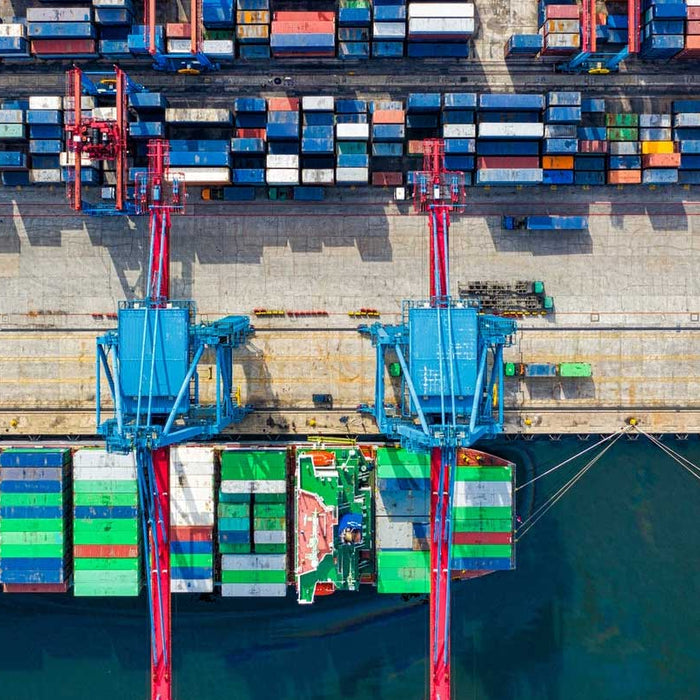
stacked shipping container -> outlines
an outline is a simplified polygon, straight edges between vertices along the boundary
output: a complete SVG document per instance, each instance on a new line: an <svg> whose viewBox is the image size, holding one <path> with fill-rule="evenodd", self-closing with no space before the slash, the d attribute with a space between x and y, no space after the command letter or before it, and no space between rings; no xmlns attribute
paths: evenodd
<svg viewBox="0 0 700 700"><path fill-rule="evenodd" d="M96 33L92 20L91 8L77 7L50 7L32 8L26 9L27 35L31 40L31 53L42 58L64 58L77 57L82 58L97 56L97 48L95 40Z"/></svg>
<svg viewBox="0 0 700 700"><path fill-rule="evenodd" d="M673 137L678 146L680 154L680 160L679 183L686 185L700 184L700 100L682 100L673 102Z"/></svg>
<svg viewBox="0 0 700 700"><path fill-rule="evenodd" d="M317 12L285 11L274 13L271 28L271 35L270 42L272 55L276 57L330 57L335 56L335 12Z"/></svg>
<svg viewBox="0 0 700 700"><path fill-rule="evenodd" d="M371 56L377 58L401 58L404 54L404 45L406 34L406 0L374 0L373 5L372 43Z"/></svg>
<svg viewBox="0 0 700 700"><path fill-rule="evenodd" d="M73 454L73 516L74 592L75 596L138 596L141 582L141 566L139 552L141 526L138 513L136 468L133 453L125 455L109 453L102 449L82 449Z"/></svg>
<svg viewBox="0 0 700 700"><path fill-rule="evenodd" d="M65 592L70 575L69 543L70 539L70 451L65 449L17 448L3 451L0 456L0 580L6 592Z"/></svg>
<svg viewBox="0 0 700 700"><path fill-rule="evenodd" d="M236 0L237 13L236 18L236 35L239 46L239 57L243 59L258 59L270 57L270 17L269 0Z"/></svg>
<svg viewBox="0 0 700 700"><path fill-rule="evenodd" d="M354 156L361 160L354 161L362 163L366 162L369 156L369 139L368 106L365 100L337 100L335 104L336 110L336 142L335 146L336 152L336 168L350 167L348 157Z"/></svg>
<svg viewBox="0 0 700 700"><path fill-rule="evenodd" d="M408 56L413 58L436 57L467 58L469 54L469 42L475 31L475 19L474 4L465 2L445 2L439 3L411 2L408 7Z"/></svg>
<svg viewBox="0 0 700 700"><path fill-rule="evenodd" d="M340 0L338 16L338 57L342 59L367 59L370 55L370 49L371 5L370 0Z"/></svg>
<svg viewBox="0 0 700 700"><path fill-rule="evenodd" d="M644 0L642 5L643 19L641 51L642 58L653 59L668 59L683 50L685 45L684 30L685 30L686 4L681 0L668 2L664 0Z"/></svg>
<svg viewBox="0 0 700 700"><path fill-rule="evenodd" d="M539 30L542 37L542 56L566 56L574 53L580 48L580 10L577 4L550 3L545 0L540 0L538 13L539 19Z"/></svg>

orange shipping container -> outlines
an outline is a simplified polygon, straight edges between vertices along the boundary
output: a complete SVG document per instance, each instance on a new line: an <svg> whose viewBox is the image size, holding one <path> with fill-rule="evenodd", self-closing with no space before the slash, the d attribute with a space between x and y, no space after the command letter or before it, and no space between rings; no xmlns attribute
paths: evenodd
<svg viewBox="0 0 700 700"><path fill-rule="evenodd" d="M700 47L700 35L687 35L685 38L685 49L688 50L697 51Z"/></svg>
<svg viewBox="0 0 700 700"><path fill-rule="evenodd" d="M191 34L190 23L168 23L166 26L166 38L190 38Z"/></svg>
<svg viewBox="0 0 700 700"><path fill-rule="evenodd" d="M280 11L273 14L273 21L290 22L300 22L309 21L313 22L318 21L335 22L335 12L331 11L321 12L287 11Z"/></svg>
<svg viewBox="0 0 700 700"><path fill-rule="evenodd" d="M555 156L546 156L542 156L542 169L574 169L574 157L561 155Z"/></svg>
<svg viewBox="0 0 700 700"><path fill-rule="evenodd" d="M408 155L423 155L423 140L409 140L408 145Z"/></svg>
<svg viewBox="0 0 700 700"><path fill-rule="evenodd" d="M656 153L656 154L643 155L643 168L676 168L680 167L681 159L681 153Z"/></svg>
<svg viewBox="0 0 700 700"><path fill-rule="evenodd" d="M374 172L372 175L372 185L377 186L400 186L403 182L403 176L401 172Z"/></svg>
<svg viewBox="0 0 700 700"><path fill-rule="evenodd" d="M269 111L298 111L300 102L299 98L279 97L275 97L271 98L268 98L267 102Z"/></svg>
<svg viewBox="0 0 700 700"><path fill-rule="evenodd" d="M372 122L375 124L404 124L405 120L405 114L404 110L375 110L372 116Z"/></svg>
<svg viewBox="0 0 700 700"><path fill-rule="evenodd" d="M642 174L641 170L610 170L608 173L608 184L614 185L629 184L641 184Z"/></svg>
<svg viewBox="0 0 700 700"><path fill-rule="evenodd" d="M266 128L237 128L235 132L236 138L257 138L265 140L266 138Z"/></svg>

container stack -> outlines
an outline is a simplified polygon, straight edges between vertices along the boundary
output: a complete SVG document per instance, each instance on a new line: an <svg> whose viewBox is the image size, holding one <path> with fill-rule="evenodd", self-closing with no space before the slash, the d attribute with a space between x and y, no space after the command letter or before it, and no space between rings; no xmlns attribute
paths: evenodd
<svg viewBox="0 0 700 700"><path fill-rule="evenodd" d="M444 2L438 3L410 2L408 8L408 56L414 58L467 58L469 54L469 42L475 31L475 17L474 4L466 2Z"/></svg>
<svg viewBox="0 0 700 700"><path fill-rule="evenodd" d="M515 34L510 36L504 47L504 55L505 59L523 57L534 57L542 51L544 43L542 34Z"/></svg>
<svg viewBox="0 0 700 700"><path fill-rule="evenodd" d="M160 93L142 92L144 93L132 93L129 97L129 106L136 115L138 121L129 123L129 132L132 139L145 139L163 137L165 133L164 113L168 105L167 99Z"/></svg>
<svg viewBox="0 0 700 700"><path fill-rule="evenodd" d="M333 183L333 174L335 146L334 139L335 133L334 97L304 97L302 101L303 111L302 138L301 146L302 160L302 183L307 184L329 185Z"/></svg>
<svg viewBox="0 0 700 700"><path fill-rule="evenodd" d="M542 153L543 184L556 185L574 185L574 158L578 150L578 135L577 130L582 118L581 107L581 92L548 92L547 97L547 108L545 112L545 136Z"/></svg>
<svg viewBox="0 0 700 700"><path fill-rule="evenodd" d="M680 162L679 183L686 185L693 185L700 184L700 100L682 100L673 102L673 121L674 125L673 136L675 142L677 142L681 157Z"/></svg>
<svg viewBox="0 0 700 700"><path fill-rule="evenodd" d="M21 186L29 184L29 179L26 137L26 113L28 106L28 100L6 100L1 103L0 114L0 141L4 150L0 150L0 178L3 186Z"/></svg>
<svg viewBox="0 0 700 700"><path fill-rule="evenodd" d="M270 19L269 0L236 0L237 13L236 18L236 37L238 41L239 57L243 59L264 59L270 57Z"/></svg>
<svg viewBox="0 0 700 700"><path fill-rule="evenodd" d="M134 9L132 0L92 0L95 24L99 31L99 54L103 57L115 60L124 59L129 57L128 37L130 32L130 27L133 20Z"/></svg>
<svg viewBox="0 0 700 700"><path fill-rule="evenodd" d="M56 184L62 181L60 165L60 155L63 149L64 128L63 123L63 96L31 96L29 100L29 109L27 113L27 119L29 126L29 149L31 157L31 168L29 172L29 179L31 184Z"/></svg>
<svg viewBox="0 0 700 700"><path fill-rule="evenodd" d="M237 98L234 103L235 115L235 128L233 146L233 164L232 179L234 184L252 186L265 184L265 150L264 145L267 139L267 120L265 99L259 98ZM264 143L261 150L260 142Z"/></svg>
<svg viewBox="0 0 700 700"><path fill-rule="evenodd" d="M456 468L453 507L452 571L485 571L506 570L514 568L513 530L514 526L513 495L514 466L482 466L478 463L464 464L459 458Z"/></svg>
<svg viewBox="0 0 700 700"><path fill-rule="evenodd" d="M539 7L540 33L543 38L541 56L566 56L574 53L580 49L580 11L577 4L548 4L542 1Z"/></svg>
<svg viewBox="0 0 700 700"><path fill-rule="evenodd" d="M101 57L113 60L122 60L130 58L129 44L128 40L130 32L130 26L103 26L100 28L99 51Z"/></svg>
<svg viewBox="0 0 700 700"><path fill-rule="evenodd" d="M639 114L639 121L640 128L639 135L641 144L642 164L642 183L651 185L678 184L678 172L681 162L681 154L676 150L676 146L672 138L672 119L671 114Z"/></svg>
<svg viewBox="0 0 700 700"><path fill-rule="evenodd" d="M371 23L371 5L370 0L340 0L338 18L338 57L342 59L366 59L370 57L370 47L369 38Z"/></svg>
<svg viewBox="0 0 700 700"><path fill-rule="evenodd" d="M544 101L542 94L480 94L479 101L476 185L519 185L542 184L543 174L539 158L540 141L544 135L544 126L541 120Z"/></svg>
<svg viewBox="0 0 700 700"><path fill-rule="evenodd" d="M136 467L133 453L123 455L107 452L103 449L81 449L75 453L73 461L73 490L74 594L78 596L137 596L140 590L142 575L139 552L141 525L138 511L137 478Z"/></svg>
<svg viewBox="0 0 700 700"><path fill-rule="evenodd" d="M401 58L404 54L404 44L406 36L406 0L374 0L373 4L374 14L372 28L372 41L371 54L373 58Z"/></svg>
<svg viewBox="0 0 700 700"><path fill-rule="evenodd" d="M335 12L282 11L273 13L270 42L271 52L274 57L335 57Z"/></svg>
<svg viewBox="0 0 700 700"><path fill-rule="evenodd" d="M6 23L0 24L0 58L8 59L29 57L29 43L26 37L26 25L19 23Z"/></svg>
<svg viewBox="0 0 700 700"><path fill-rule="evenodd" d="M216 30L221 29L232 30L234 26L234 0L202 0L201 7L202 19L202 23L207 30L211 29Z"/></svg>
<svg viewBox="0 0 700 700"><path fill-rule="evenodd" d="M169 161L172 171L181 174L187 183L194 184L228 184L230 180L230 143L229 139L213 140L198 139L192 140L170 139Z"/></svg>
<svg viewBox="0 0 700 700"><path fill-rule="evenodd" d="M608 162L608 184L640 184L642 180L642 165L641 150L639 142L639 115L632 113L606 113L606 120L609 155Z"/></svg>
<svg viewBox="0 0 700 700"><path fill-rule="evenodd" d="M375 536L377 554L377 589L379 593L395 594L416 593L428 593L430 589L430 460L428 455L395 448L378 448L376 455Z"/></svg>
<svg viewBox="0 0 700 700"><path fill-rule="evenodd" d="M696 59L700 58L700 0L686 0L687 16L685 27L684 49L675 57L681 59Z"/></svg>
<svg viewBox="0 0 700 700"><path fill-rule="evenodd" d="M221 457L221 482L218 511L219 548L221 553L222 596L253 597L285 596L287 575L287 542L286 519L287 489L287 456L285 450L248 451L244 450L224 450Z"/></svg>
<svg viewBox="0 0 700 700"><path fill-rule="evenodd" d="M476 137L475 117L477 104L477 97L475 93L445 93L443 100L442 123L442 135L445 146L445 165L448 170L465 172L465 185L471 185L475 165Z"/></svg>
<svg viewBox="0 0 700 700"><path fill-rule="evenodd" d="M0 452L0 580L6 592L65 592L70 575L70 462L70 451L65 449L13 448Z"/></svg>
<svg viewBox="0 0 700 700"><path fill-rule="evenodd" d="M274 110L267 115L267 154L265 162L266 169L265 178L268 185L277 186L291 186L299 184L300 148L301 118L296 101L297 110Z"/></svg>
<svg viewBox="0 0 700 700"><path fill-rule="evenodd" d="M147 56L149 53L149 44L147 27L143 25L132 25L127 41L130 54L138 56ZM161 52L165 52L165 34L163 25L155 25L155 43L156 51Z"/></svg>
<svg viewBox="0 0 700 700"><path fill-rule="evenodd" d="M574 184L585 186L598 186L606 184L606 170L608 143L605 122L605 100L588 98L581 101L582 122L577 129L579 149L574 161Z"/></svg>
<svg viewBox="0 0 700 700"><path fill-rule="evenodd" d="M369 157L369 137L368 106L365 100L347 100L336 100L335 104L336 138L336 167L341 167L341 162L346 163L344 156L355 155Z"/></svg>
<svg viewBox="0 0 700 700"><path fill-rule="evenodd" d="M203 53L211 59L219 63L233 63L235 59L235 43L233 29L228 27L227 29L205 29L204 36L201 46Z"/></svg>
<svg viewBox="0 0 700 700"><path fill-rule="evenodd" d="M644 0L642 7L643 17L642 38L640 54L642 58L655 60L672 58L685 48L685 23L687 6L683 0L679 0L668 2L664 0Z"/></svg>
<svg viewBox="0 0 700 700"><path fill-rule="evenodd" d="M372 136L372 169L387 172L400 170L400 160L403 155L404 143L406 136L406 114L401 101L374 101L371 106Z"/></svg>
<svg viewBox="0 0 700 700"><path fill-rule="evenodd" d="M172 592L195 593L213 592L214 481L215 475L215 453L213 448L196 446L177 446L170 449L170 485L171 507L170 518L171 586Z"/></svg>
<svg viewBox="0 0 700 700"><path fill-rule="evenodd" d="M95 28L92 22L92 12L90 7L42 7L36 8L28 7L26 11L27 35L31 40L31 54L43 58L83 58L97 56L95 36Z"/></svg>

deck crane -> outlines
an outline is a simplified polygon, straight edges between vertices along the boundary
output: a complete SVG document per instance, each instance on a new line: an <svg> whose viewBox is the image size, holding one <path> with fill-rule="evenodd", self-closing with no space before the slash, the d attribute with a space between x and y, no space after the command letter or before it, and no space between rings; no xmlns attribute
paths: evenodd
<svg viewBox="0 0 700 700"><path fill-rule="evenodd" d="M178 301L170 299L169 260L170 217L184 211L186 195L182 178L168 169L168 142L154 139L148 143L148 168L146 176L136 183L135 205L138 213L150 213L150 248L145 298L121 302L118 311L118 328L97 339L97 368L96 416L99 433L105 436L108 451L135 452L150 611L151 635L151 700L171 700L171 652L169 446L186 440L211 438L233 422L240 420L249 410L233 398L233 353L253 333L247 316L229 316L208 324L194 324L195 309L193 301ZM215 359L215 367L209 368L216 385L214 401L206 406L200 401L198 366L205 352ZM113 407L112 417L102 420L101 383L103 373L106 378Z"/></svg>
<svg viewBox="0 0 700 700"><path fill-rule="evenodd" d="M605 74L618 70L620 64L631 55L636 55L640 49L641 13L641 0L627 0L628 8L628 39L626 44L616 51L598 51L596 28L596 0L582 0L581 15L581 51L570 60L557 66L558 71L574 73Z"/></svg>
<svg viewBox="0 0 700 700"><path fill-rule="evenodd" d="M433 700L448 700L450 696L450 642L451 518L457 450L474 444L478 439L496 435L503 430L503 347L511 343L517 325L511 320L479 313L478 303L453 299L450 294L448 236L451 210L464 204L464 173L446 171L444 163L444 142L438 138L424 141L424 164L414 183L414 200L416 208L428 214L430 238L430 300L403 302L402 322L397 325L374 324L360 327L360 332L370 336L376 351L375 404L359 408L373 415L381 432L391 439L399 440L406 449L430 453L431 494L430 683L429 697ZM396 357L401 368L400 402L395 406L385 403L385 368L390 355Z"/></svg>
<svg viewBox="0 0 700 700"><path fill-rule="evenodd" d="M216 71L220 68L219 64L213 61L202 51L203 31L203 21L202 0L190 0L190 45L189 50L175 53L164 53L157 40L156 33L157 20L156 15L156 0L144 0L144 26L146 47L154 62L153 67L157 70L188 75L198 75L204 72Z"/></svg>
<svg viewBox="0 0 700 700"><path fill-rule="evenodd" d="M70 99L70 107L67 111L66 138L68 157L67 195L72 209L94 215L127 214L135 213L133 206L127 201L127 181L128 177L127 156L128 118L127 110L128 96L133 93L145 91L144 87L132 81L122 69L115 65L112 72L85 72L76 65L67 72L67 95ZM116 184L113 204L105 205L88 204L82 201L82 167L84 158L90 160L113 161L116 174ZM84 115L82 96L114 100L116 112L115 118L98 118Z"/></svg>

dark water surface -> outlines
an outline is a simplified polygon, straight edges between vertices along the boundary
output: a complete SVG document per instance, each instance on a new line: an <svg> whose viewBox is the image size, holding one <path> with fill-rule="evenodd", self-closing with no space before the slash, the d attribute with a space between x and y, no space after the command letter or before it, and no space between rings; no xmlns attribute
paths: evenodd
<svg viewBox="0 0 700 700"><path fill-rule="evenodd" d="M686 700L700 697L700 483L645 440L621 441L518 544L518 568L455 586L453 608L453 669L456 699L488 700L625 700L629 699ZM175 700L254 699L367 699L413 700L424 697L428 643L428 606L368 592L334 595L309 607L299 607L294 600L253 602L217 599L213 602L174 596ZM146 599L75 600L72 596L0 596L0 700L144 700L147 696L148 633ZM520 464L519 482L577 452L585 445L575 440L492 443L485 447ZM583 465L583 460L537 482L537 491L525 490L519 510L525 517L533 501L540 504ZM700 441L677 442L669 437L664 442L700 464Z"/></svg>

